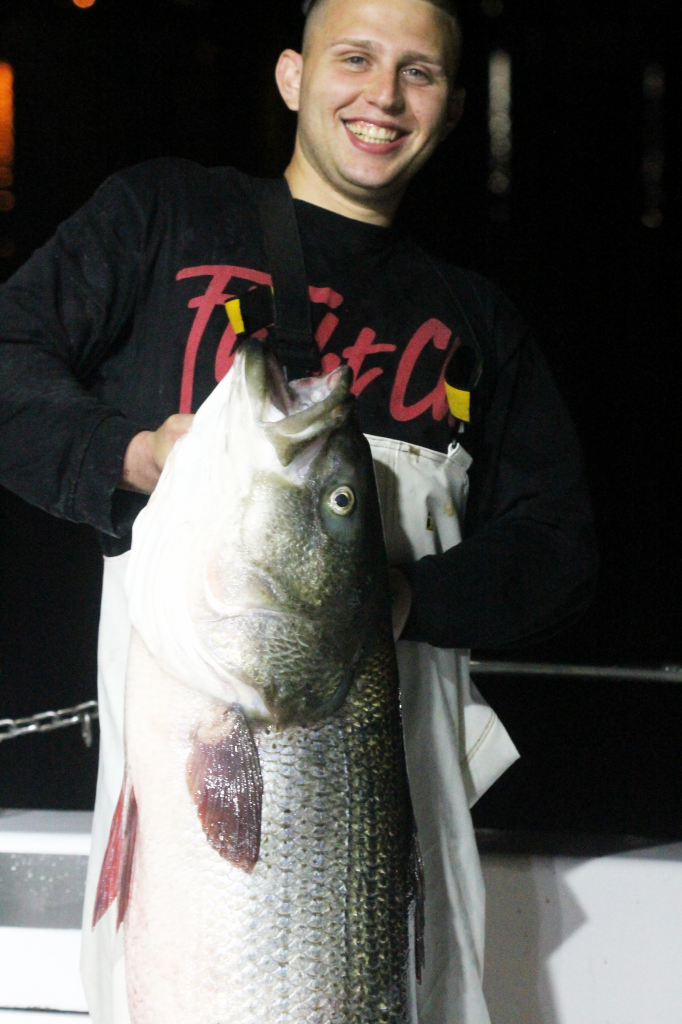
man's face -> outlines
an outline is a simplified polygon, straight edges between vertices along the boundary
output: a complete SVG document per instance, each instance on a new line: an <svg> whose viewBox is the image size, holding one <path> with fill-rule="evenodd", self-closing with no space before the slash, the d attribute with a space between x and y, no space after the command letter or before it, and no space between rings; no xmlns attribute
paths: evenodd
<svg viewBox="0 0 682 1024"><path fill-rule="evenodd" d="M312 14L306 37L298 103L298 142L309 164L334 190L356 201L381 203L400 196L411 179L455 121L462 97L451 89L452 68L445 15L425 0L327 0Z"/></svg>

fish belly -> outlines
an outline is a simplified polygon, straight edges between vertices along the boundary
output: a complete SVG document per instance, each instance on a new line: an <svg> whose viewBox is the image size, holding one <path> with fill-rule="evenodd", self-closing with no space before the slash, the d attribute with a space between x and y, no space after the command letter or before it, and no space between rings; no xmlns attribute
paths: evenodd
<svg viewBox="0 0 682 1024"><path fill-rule="evenodd" d="M360 744L387 745L367 721L363 701L313 727L254 731L264 785L260 857L250 874L223 858L208 842L187 785L186 767L197 727L215 711L215 703L171 678L151 657L136 633L131 642L126 695L126 758L139 812L129 906L124 921L126 974L132 1024L402 1024L406 1019L406 903L400 763L384 758L384 777L376 777Z"/></svg>

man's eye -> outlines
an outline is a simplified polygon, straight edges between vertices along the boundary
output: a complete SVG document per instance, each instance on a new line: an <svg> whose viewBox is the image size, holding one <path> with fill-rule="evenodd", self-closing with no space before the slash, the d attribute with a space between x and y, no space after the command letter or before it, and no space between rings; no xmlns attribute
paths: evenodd
<svg viewBox="0 0 682 1024"><path fill-rule="evenodd" d="M406 76L412 78L416 80L430 80L428 74L421 69L412 67L403 69Z"/></svg>
<svg viewBox="0 0 682 1024"><path fill-rule="evenodd" d="M359 55L352 55L346 59L346 62L354 66L358 67L363 66L366 62L366 58Z"/></svg>

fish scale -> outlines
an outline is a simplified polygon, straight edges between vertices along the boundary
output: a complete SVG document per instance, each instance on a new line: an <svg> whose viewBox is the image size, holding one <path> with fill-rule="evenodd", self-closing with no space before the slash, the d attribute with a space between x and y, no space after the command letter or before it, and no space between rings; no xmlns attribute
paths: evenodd
<svg viewBox="0 0 682 1024"><path fill-rule="evenodd" d="M346 860L347 835L343 826L348 814L347 771L342 725L338 718L315 727L256 733L264 787L261 858L252 875L252 900L259 905L265 889L271 898L272 927L264 921L264 929L275 948L259 961L265 973L278 977L273 1004L273 1024L291 1024L300 1020L333 1024L345 1022L346 1017L338 1012L343 1003L342 985L345 973L343 952L344 894L336 884L338 865ZM253 934L254 947L260 936Z"/></svg>

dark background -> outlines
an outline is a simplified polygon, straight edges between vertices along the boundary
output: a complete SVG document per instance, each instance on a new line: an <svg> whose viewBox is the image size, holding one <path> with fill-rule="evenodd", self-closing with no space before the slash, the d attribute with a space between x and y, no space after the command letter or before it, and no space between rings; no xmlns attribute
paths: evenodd
<svg viewBox="0 0 682 1024"><path fill-rule="evenodd" d="M466 39L462 80L469 96L463 121L412 188L400 216L405 228L438 254L490 276L511 296L537 332L582 436L604 560L598 597L583 620L562 636L535 648L504 653L513 659L595 664L648 665L682 664L679 621L679 263L679 5L673 0L566 0L551 4L529 0L467 0L460 5ZM296 126L276 93L271 71L280 48L299 44L301 21L296 0L250 0L98 0L87 10L67 0L0 0L0 57L15 68L15 209L0 213L0 275L7 277L112 171L150 157L172 154L267 175L282 173ZM673 685L487 677L479 685L501 716L524 756L475 808L479 826L682 837L682 689ZM90 529L56 521L0 490L0 717L26 715L96 697L95 653L101 559ZM89 808L94 798L96 747L86 752L77 729L0 744L0 806ZM513 90L512 189L502 198L489 192L488 59L497 46L511 53ZM664 155L662 182L655 181Z"/></svg>

